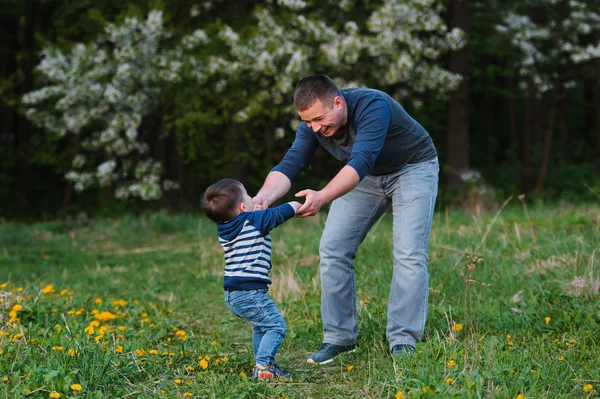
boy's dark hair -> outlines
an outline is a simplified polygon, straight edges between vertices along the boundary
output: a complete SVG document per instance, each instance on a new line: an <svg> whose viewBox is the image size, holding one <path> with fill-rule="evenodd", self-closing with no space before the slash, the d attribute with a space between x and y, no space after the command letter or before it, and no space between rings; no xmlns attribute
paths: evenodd
<svg viewBox="0 0 600 399"><path fill-rule="evenodd" d="M334 98L341 95L340 91L333 81L328 76L320 74L315 74L306 76L300 80L294 90L294 105L297 111L305 111L318 101L326 105L333 103Z"/></svg>
<svg viewBox="0 0 600 399"><path fill-rule="evenodd" d="M201 206L208 218L215 222L224 222L236 216L238 206L243 200L243 193L242 189L243 185L237 180L230 178L225 178L209 186L204 193L201 200Z"/></svg>

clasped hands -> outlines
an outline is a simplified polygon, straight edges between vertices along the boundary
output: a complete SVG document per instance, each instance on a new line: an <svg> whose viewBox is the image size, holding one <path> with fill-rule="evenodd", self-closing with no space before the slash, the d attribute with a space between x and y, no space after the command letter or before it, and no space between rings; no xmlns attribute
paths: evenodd
<svg viewBox="0 0 600 399"><path fill-rule="evenodd" d="M323 205L327 202L323 194L319 191L307 189L295 193L295 198L305 197L304 203L296 212L297 217L303 218L316 215ZM262 195L257 195L252 199L254 204L254 211L268 208L270 204Z"/></svg>

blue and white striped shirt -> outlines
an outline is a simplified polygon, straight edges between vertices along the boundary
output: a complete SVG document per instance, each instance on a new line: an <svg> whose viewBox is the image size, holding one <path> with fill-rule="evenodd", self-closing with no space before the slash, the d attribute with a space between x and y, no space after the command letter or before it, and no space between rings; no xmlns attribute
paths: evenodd
<svg viewBox="0 0 600 399"><path fill-rule="evenodd" d="M224 251L225 259L224 288L230 290L244 290L267 289L271 282L269 275L271 268L271 251L272 247L270 231L295 215L295 209L287 203L278 207L252 212L243 212L227 222L217 223L219 241Z"/></svg>

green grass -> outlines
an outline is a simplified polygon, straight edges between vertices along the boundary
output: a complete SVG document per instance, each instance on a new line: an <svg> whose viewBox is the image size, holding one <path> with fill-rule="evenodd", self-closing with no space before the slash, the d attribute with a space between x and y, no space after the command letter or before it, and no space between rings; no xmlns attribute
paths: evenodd
<svg viewBox="0 0 600 399"><path fill-rule="evenodd" d="M318 244L325 216L289 221L274 231L273 285L270 291L288 322L288 335L278 354L278 363L293 374L294 382L277 384L257 383L247 380L252 368L251 327L231 314L223 303L222 284L223 259L214 224L203 217L159 214L82 222L60 221L27 225L7 223L0 225L0 371L2 398L48 398L53 391L64 397L109 398L385 398L412 397L516 398L595 397L600 391L600 265L600 205L524 208L516 204L496 214L473 217L460 212L436 213L430 243L430 305L425 337L411 357L395 359L390 356L385 335L386 311L391 273L391 218L387 214L362 244L355 263L360 314L358 351L325 366L315 367L304 360L321 342L318 266ZM97 313L106 311L116 316L115 320L104 320L89 328ZM18 303L23 307L12 314L20 320L10 323L11 312ZM77 394L70 385L79 383L83 388ZM477 282L465 283L466 277Z"/></svg>

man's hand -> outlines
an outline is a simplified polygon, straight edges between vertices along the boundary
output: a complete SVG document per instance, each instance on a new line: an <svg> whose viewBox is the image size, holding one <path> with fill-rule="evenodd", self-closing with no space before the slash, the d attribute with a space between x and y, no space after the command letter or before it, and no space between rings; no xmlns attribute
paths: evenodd
<svg viewBox="0 0 600 399"><path fill-rule="evenodd" d="M253 210L254 211L268 209L269 205L265 198L261 195L258 195L252 198L252 200L254 205Z"/></svg>
<svg viewBox="0 0 600 399"><path fill-rule="evenodd" d="M322 206L327 203L325 196L319 191L309 190L311 189L307 189L299 192L294 195L297 197L305 197L304 204L296 212L296 216L302 218L316 215Z"/></svg>

